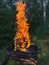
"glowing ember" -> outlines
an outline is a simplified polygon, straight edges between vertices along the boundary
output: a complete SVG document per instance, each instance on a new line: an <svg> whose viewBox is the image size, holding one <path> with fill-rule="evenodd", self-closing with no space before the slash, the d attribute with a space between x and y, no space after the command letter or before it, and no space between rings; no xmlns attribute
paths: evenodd
<svg viewBox="0 0 49 65"><path fill-rule="evenodd" d="M15 35L14 42L15 49L13 50L17 50L17 49L23 52L24 51L28 48L30 47L30 38L28 30L29 30L29 24L26 22L27 20L25 16L25 12L26 4L23 4L21 0L18 1L18 6L17 4L16 9L18 12L16 15L16 21L17 19L16 23L17 27L17 31Z"/></svg>

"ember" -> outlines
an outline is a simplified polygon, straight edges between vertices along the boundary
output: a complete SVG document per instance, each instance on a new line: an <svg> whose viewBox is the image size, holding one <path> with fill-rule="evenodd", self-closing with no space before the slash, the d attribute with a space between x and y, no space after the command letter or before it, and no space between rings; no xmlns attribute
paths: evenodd
<svg viewBox="0 0 49 65"><path fill-rule="evenodd" d="M14 38L14 44L15 48L14 51L19 50L23 52L27 50L26 49L30 47L30 36L28 31L29 29L29 23L28 25L27 20L25 16L25 12L26 4L22 3L22 0L19 0L18 2L18 6L17 4L16 9L18 12L16 15L16 21L17 19L16 23L17 27L17 31Z"/></svg>

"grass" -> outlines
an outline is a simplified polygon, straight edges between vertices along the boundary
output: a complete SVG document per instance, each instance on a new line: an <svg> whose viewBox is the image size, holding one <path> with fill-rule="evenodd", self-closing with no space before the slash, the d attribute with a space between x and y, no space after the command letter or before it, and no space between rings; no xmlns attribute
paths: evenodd
<svg viewBox="0 0 49 65"><path fill-rule="evenodd" d="M15 65L15 61L9 60L7 64L8 65Z"/></svg>
<svg viewBox="0 0 49 65"><path fill-rule="evenodd" d="M42 49L41 55L40 53L38 56L38 65L49 65L49 34L47 33L44 33L40 34L36 34L33 38L33 43L34 41L35 45L39 46L37 47Z"/></svg>
<svg viewBox="0 0 49 65"><path fill-rule="evenodd" d="M5 57L6 51L6 47L4 47L0 49L0 64L1 64Z"/></svg>

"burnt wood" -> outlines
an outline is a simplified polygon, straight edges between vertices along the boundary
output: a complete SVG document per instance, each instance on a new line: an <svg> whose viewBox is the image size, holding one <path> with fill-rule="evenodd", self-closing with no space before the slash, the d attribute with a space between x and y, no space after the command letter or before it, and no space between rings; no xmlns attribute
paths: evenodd
<svg viewBox="0 0 49 65"><path fill-rule="evenodd" d="M7 54L9 58L10 59L14 59L19 60L20 58L27 59L33 58L33 59L37 60L38 50L37 46L31 45L27 50L26 48L26 52L22 52L18 50L14 51L14 45L11 45L11 46L7 48Z"/></svg>
<svg viewBox="0 0 49 65"><path fill-rule="evenodd" d="M7 48L6 58L5 58L3 63L0 65L6 65L8 61L8 60L12 59L10 60L21 61L22 61L23 58L23 60L28 59L32 61L36 64L37 62L36 63L38 55L38 50L37 46L31 45L27 50L26 48L26 52L22 52L19 50L14 51L14 45L12 45Z"/></svg>

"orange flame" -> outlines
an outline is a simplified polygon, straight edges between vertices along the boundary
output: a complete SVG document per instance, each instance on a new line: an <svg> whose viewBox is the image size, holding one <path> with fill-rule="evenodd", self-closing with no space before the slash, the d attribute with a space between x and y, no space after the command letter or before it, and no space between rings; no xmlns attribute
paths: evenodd
<svg viewBox="0 0 49 65"><path fill-rule="evenodd" d="M25 51L27 47L28 49L30 46L30 38L28 30L29 30L29 24L26 22L27 20L25 16L25 12L26 4L23 4L21 0L19 0L18 5L17 4L16 9L18 12L16 15L16 21L17 19L16 23L17 27L17 31L15 35L14 41L15 49L13 50L17 50L17 49L21 51Z"/></svg>

